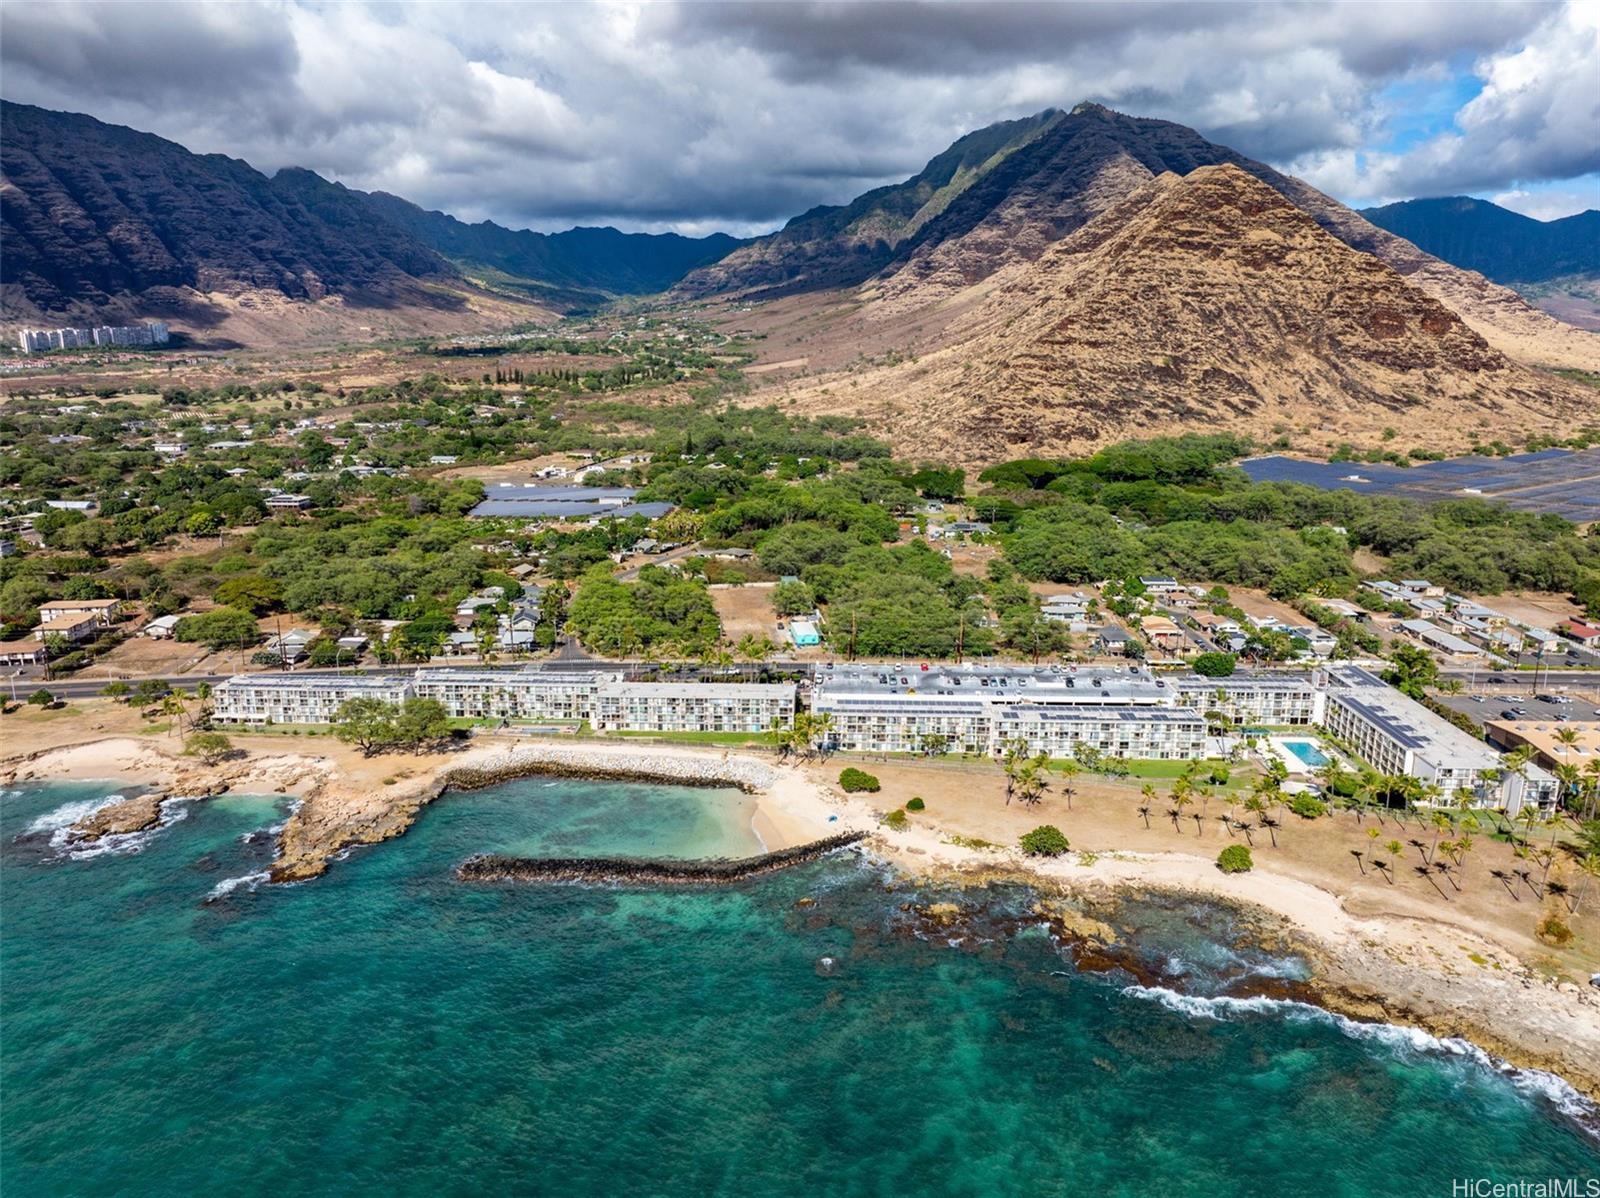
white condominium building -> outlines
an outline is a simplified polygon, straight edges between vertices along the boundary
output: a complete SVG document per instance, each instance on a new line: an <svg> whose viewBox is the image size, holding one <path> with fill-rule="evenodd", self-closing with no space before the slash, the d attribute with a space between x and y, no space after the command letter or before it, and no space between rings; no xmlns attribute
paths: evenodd
<svg viewBox="0 0 1600 1198"><path fill-rule="evenodd" d="M792 725L797 692L794 684L726 683L651 683L613 682L601 688L596 698L594 724L597 729L663 732L725 732L758 733L777 725Z"/></svg>
<svg viewBox="0 0 1600 1198"><path fill-rule="evenodd" d="M1140 667L1064 666L1045 667L852 665L825 666L817 675L812 707L832 720L828 741L838 749L871 752L925 752L929 738L940 738L946 752L997 754L1006 740L1021 736L1036 750L1069 756L1076 740L1117 753L1119 744L1129 744L1128 756L1203 756L1204 722L1200 716L1186 713L1175 723L1166 718L1176 703L1172 684ZM1147 732L1134 731L1144 717L1152 726ZM1039 713L1063 713L1063 720L1048 720ZM1190 738L1180 729L1199 728L1199 738Z"/></svg>
<svg viewBox="0 0 1600 1198"><path fill-rule="evenodd" d="M1441 790L1443 803L1450 806L1464 799L1476 807L1505 808L1513 814L1525 804L1553 802L1554 777L1533 764L1517 775L1504 770L1502 759L1491 747L1357 666L1336 666L1326 670L1326 710L1324 722L1329 732L1347 742L1361 758L1381 774L1410 776Z"/></svg>
<svg viewBox="0 0 1600 1198"><path fill-rule="evenodd" d="M1321 721L1323 704L1322 694L1307 675L1258 673L1233 675L1221 679L1188 674L1172 680L1178 706L1202 711L1220 711L1237 723L1253 723L1269 725L1308 725Z"/></svg>
<svg viewBox="0 0 1600 1198"><path fill-rule="evenodd" d="M348 699L371 698L394 704L402 703L411 693L409 677L391 675L313 675L262 674L236 676L216 685L212 692L213 722L231 724L331 724L338 707Z"/></svg>
<svg viewBox="0 0 1600 1198"><path fill-rule="evenodd" d="M813 696L814 712L832 718L827 743L838 749L848 751L914 753L924 751L926 737L942 738L945 750L954 753L992 753L995 733L993 705L983 698L936 694L865 695L835 693L819 689Z"/></svg>
<svg viewBox="0 0 1600 1198"><path fill-rule="evenodd" d="M794 684L629 683L614 672L523 669L419 669L413 675L279 674L240 675L218 685L213 692L215 722L227 724L280 724L331 723L340 704L350 697L370 697L396 704L413 697L438 700L451 717L478 719L592 721L597 729L666 732L762 732L775 723L791 726L797 702Z"/></svg>
<svg viewBox="0 0 1600 1198"><path fill-rule="evenodd" d="M1137 759L1193 760L1205 757L1206 725L1203 716L1193 711L1122 708L1079 709L1018 705L1000 710L996 726L999 743L1020 739L1035 753L1042 752L1057 758L1074 756L1082 745L1108 756Z"/></svg>
<svg viewBox="0 0 1600 1198"><path fill-rule="evenodd" d="M411 684L417 697L440 700L451 717L578 721L593 718L596 697L602 686L617 680L618 674L598 671L560 671L527 668L494 670L442 669L418 670Z"/></svg>

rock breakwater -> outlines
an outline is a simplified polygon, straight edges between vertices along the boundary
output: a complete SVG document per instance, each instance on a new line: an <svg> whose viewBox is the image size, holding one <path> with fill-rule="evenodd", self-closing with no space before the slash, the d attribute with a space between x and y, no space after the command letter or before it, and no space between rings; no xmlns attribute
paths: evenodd
<svg viewBox="0 0 1600 1198"><path fill-rule="evenodd" d="M457 880L469 882L514 881L541 882L575 882L632 885L726 885L815 860L865 840L869 833L852 831L749 858L690 861L637 858L524 858L485 854L468 858L456 871Z"/></svg>

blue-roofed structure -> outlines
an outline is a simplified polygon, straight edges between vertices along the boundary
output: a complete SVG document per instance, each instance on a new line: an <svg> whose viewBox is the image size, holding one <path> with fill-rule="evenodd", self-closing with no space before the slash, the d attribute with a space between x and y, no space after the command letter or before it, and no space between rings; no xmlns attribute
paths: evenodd
<svg viewBox="0 0 1600 1198"><path fill-rule="evenodd" d="M1503 457L1470 456L1404 467L1382 464L1316 462L1276 455L1244 460L1238 466L1254 482L1297 482L1327 490L1343 489L1431 502L1475 498L1503 503L1516 510L1556 514L1581 525L1600 520L1600 448L1577 451L1554 449Z"/></svg>
<svg viewBox="0 0 1600 1198"><path fill-rule="evenodd" d="M633 503L636 489L624 487L549 486L542 485L502 485L487 489L486 498L467 513L474 518L539 519L579 522L610 518L625 519L636 516L653 520L673 510L675 505L665 502Z"/></svg>

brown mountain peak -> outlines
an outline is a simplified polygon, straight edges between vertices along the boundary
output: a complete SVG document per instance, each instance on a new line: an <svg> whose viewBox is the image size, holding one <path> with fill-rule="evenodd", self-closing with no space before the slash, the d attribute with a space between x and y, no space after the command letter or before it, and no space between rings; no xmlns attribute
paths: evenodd
<svg viewBox="0 0 1600 1198"><path fill-rule="evenodd" d="M940 334L942 346L914 363L851 376L848 409L832 396L817 408L873 412L905 453L979 460L1080 451L1108 441L1185 430L1231 429L1254 433L1276 426L1323 429L1329 437L1358 441L1387 426L1432 445L1443 428L1463 433L1545 421L1572 413L1583 399L1571 385L1511 363L1454 313L1383 262L1346 244L1268 183L1234 163L1154 174L1030 262L1011 263L991 283L962 292L973 300ZM889 297L887 308L915 314L914 289ZM947 261L974 252L951 244Z"/></svg>

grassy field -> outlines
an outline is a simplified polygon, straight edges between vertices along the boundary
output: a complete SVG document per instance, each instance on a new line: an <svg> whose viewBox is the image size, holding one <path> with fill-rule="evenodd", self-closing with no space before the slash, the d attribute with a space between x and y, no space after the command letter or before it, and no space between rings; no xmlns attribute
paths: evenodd
<svg viewBox="0 0 1600 1198"><path fill-rule="evenodd" d="M763 733L731 732L686 732L621 731L616 734L625 738L654 739L697 744L726 745L767 744Z"/></svg>

